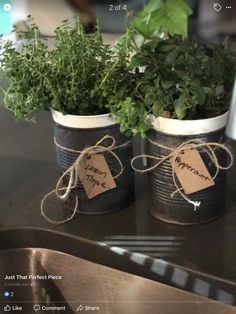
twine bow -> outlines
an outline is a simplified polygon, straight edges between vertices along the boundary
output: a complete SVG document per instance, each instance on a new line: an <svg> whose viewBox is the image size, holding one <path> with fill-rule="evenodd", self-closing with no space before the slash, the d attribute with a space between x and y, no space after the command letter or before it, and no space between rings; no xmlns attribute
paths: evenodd
<svg viewBox="0 0 236 314"><path fill-rule="evenodd" d="M170 161L172 168L172 179L176 189L171 195L171 198L173 198L175 194L179 192L180 194L186 201L194 206L194 211L201 205L201 201L193 201L183 192L183 188L177 183L174 169L174 165L177 158L181 151L184 151L192 149L202 149L209 157L215 166L216 170L213 179L215 179L219 172L219 170L228 170L233 164L233 156L230 150L224 145L219 143L211 142L207 143L201 140L196 139L192 140L192 139L185 142L175 148L168 147L160 144L151 140L152 139L146 138L150 143L161 148L171 151L167 156L159 157L151 155L144 154L136 156L131 160L131 165L134 170L141 173L144 173L152 171L159 167L162 163L168 160ZM215 148L219 148L223 150L227 153L230 158L230 163L226 166L221 165L217 157L215 152ZM156 162L154 165L144 169L140 169L134 166L135 161L142 158L146 158L152 160Z"/></svg>
<svg viewBox="0 0 236 314"><path fill-rule="evenodd" d="M102 138L94 145L86 148L81 151L76 150L65 147L57 143L55 139L54 140L55 145L61 149L66 151L80 154L73 164L65 171L59 179L56 185L56 188L48 193L44 196L41 202L41 213L44 218L48 221L54 224L61 224L69 221L73 219L76 214L79 203L79 199L76 195L76 202L73 211L72 215L68 218L62 221L55 221L51 219L45 214L44 209L44 204L47 199L50 195L55 194L58 199L63 201L67 200L71 192L77 185L79 178L78 171L78 167L81 162L90 155L93 154L108 152L116 159L120 167L120 171L112 179L118 178L123 172L124 168L120 159L113 151L114 150L121 147L125 146L130 142L127 142L119 146L115 146L116 142L113 136L107 135ZM69 178L68 183L65 187L63 180L67 175ZM104 146L103 143L107 140L111 140L111 144L108 146Z"/></svg>

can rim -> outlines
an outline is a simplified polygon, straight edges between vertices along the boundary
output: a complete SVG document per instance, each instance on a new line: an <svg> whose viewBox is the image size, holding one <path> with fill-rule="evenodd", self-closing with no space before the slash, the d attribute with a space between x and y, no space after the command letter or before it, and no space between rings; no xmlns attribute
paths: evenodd
<svg viewBox="0 0 236 314"><path fill-rule="evenodd" d="M51 109L52 116L54 121L58 124L66 127L73 128L87 129L94 128L104 127L113 125L118 123L116 119L111 113L96 115L80 115L62 114L61 112Z"/></svg>
<svg viewBox="0 0 236 314"><path fill-rule="evenodd" d="M183 120L173 119L161 117L155 118L153 115L149 117L151 118L152 128L156 130L167 134L178 135L196 135L210 133L221 129L225 127L227 123L228 117L229 112L228 111L223 114L212 118L193 120Z"/></svg>

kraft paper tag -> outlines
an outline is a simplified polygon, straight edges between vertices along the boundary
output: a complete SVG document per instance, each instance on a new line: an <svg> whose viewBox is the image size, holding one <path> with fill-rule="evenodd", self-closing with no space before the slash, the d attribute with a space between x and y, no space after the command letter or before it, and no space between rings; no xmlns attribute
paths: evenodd
<svg viewBox="0 0 236 314"><path fill-rule="evenodd" d="M215 185L214 181L208 171L203 161L199 152L195 149L191 149L187 150L184 150L178 154L174 164L174 170L177 177L186 194L190 194L207 188L211 186Z"/></svg>
<svg viewBox="0 0 236 314"><path fill-rule="evenodd" d="M100 153L95 153L86 156L78 166L78 174L81 181L83 185L87 195L89 199L91 199L98 195L116 187L116 184L113 178L104 156Z"/></svg>

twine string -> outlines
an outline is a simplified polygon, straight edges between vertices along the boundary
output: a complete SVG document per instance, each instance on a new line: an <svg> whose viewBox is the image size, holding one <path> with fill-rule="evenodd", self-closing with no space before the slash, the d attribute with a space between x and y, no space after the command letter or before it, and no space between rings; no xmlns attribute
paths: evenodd
<svg viewBox="0 0 236 314"><path fill-rule="evenodd" d="M46 194L43 198L41 202L41 213L44 218L51 223L56 224L62 224L69 221L73 219L75 215L78 211L79 203L79 199L77 195L75 201L75 206L72 212L72 215L64 220L60 221L55 221L49 218L46 214L44 210L45 201L52 195L55 194L58 199L62 201L66 201L70 195L72 191L77 185L79 179L78 170L79 164L83 163L84 159L93 154L95 154L107 152L111 154L117 162L119 166L120 170L113 178L114 179L118 178L122 174L124 170L123 164L117 154L113 150L126 146L130 143L129 141L122 144L118 146L115 146L116 142L113 136L105 135L94 145L86 148L81 151L65 147L57 143L54 137L54 142L56 146L63 150L79 154L78 158L75 161L61 176L58 181L55 189ZM106 140L111 140L111 144L107 146L104 146ZM64 177L69 177L68 183L65 186Z"/></svg>
<svg viewBox="0 0 236 314"><path fill-rule="evenodd" d="M180 193L183 199L194 206L194 211L200 206L201 202L199 201L193 201L183 192L183 188L177 183L174 167L177 158L180 153L187 150L194 149L202 149L209 157L215 166L216 170L212 178L215 179L217 176L220 170L228 170L233 164L233 156L230 150L223 144L218 143L214 142L205 142L201 140L195 139L191 139L182 143L178 146L173 148L158 143L153 141L147 137L147 140L152 144L158 147L166 150L171 152L166 156L159 157L153 155L143 154L136 156L131 160L131 167L136 171L140 173L145 173L153 171L157 168L163 163L168 160L170 161L172 170L172 179L176 189L171 195L172 199L176 193ZM222 149L228 154L229 158L229 164L225 166L220 163L215 152L216 148ZM144 158L154 161L154 165L144 169L140 169L135 166L135 161Z"/></svg>
<svg viewBox="0 0 236 314"><path fill-rule="evenodd" d="M75 198L75 206L70 217L66 218L66 219L61 221L57 221L53 220L47 216L44 210L44 205L47 199L52 195L56 194L57 190L55 189L45 195L41 201L41 213L44 218L49 222L53 224L57 224L57 225L65 223L73 219L75 216L77 212L77 209L79 205L79 200L77 195ZM62 188L59 190L63 190L66 188Z"/></svg>

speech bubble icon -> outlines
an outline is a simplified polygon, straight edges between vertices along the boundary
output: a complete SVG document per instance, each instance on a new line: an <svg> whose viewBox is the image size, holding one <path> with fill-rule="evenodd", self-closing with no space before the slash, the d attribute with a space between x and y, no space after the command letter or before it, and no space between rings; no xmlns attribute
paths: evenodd
<svg viewBox="0 0 236 314"><path fill-rule="evenodd" d="M33 306L34 311L39 311L41 309L40 305L36 304Z"/></svg>

